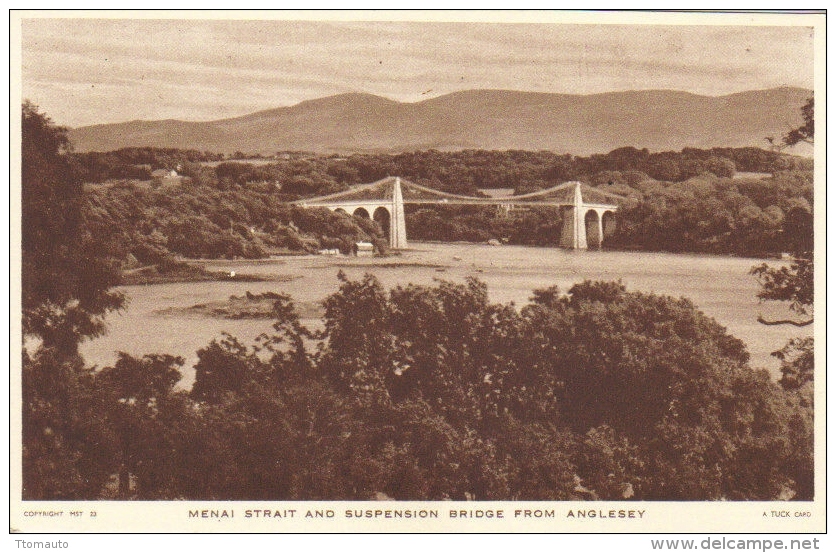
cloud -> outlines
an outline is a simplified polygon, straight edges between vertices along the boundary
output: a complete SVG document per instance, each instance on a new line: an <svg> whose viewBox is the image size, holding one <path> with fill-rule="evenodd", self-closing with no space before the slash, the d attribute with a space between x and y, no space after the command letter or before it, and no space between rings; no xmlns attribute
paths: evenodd
<svg viewBox="0 0 836 553"><path fill-rule="evenodd" d="M139 118L218 119L348 91L369 92L402 101L419 101L427 89L438 95L468 88L487 88L585 94L630 88L668 88L713 95L785 85L812 88L813 60L811 29L802 27L766 27L456 23L153 20L35 19L23 21L23 93L59 122L74 126Z"/></svg>

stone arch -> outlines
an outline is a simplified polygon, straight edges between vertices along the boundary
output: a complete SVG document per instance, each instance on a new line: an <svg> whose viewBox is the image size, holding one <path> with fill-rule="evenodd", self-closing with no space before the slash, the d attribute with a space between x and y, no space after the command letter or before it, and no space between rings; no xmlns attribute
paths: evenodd
<svg viewBox="0 0 836 553"><path fill-rule="evenodd" d="M384 206L379 206L374 211L372 219L379 224L383 231L385 237L388 239L391 233L391 214L388 208Z"/></svg>
<svg viewBox="0 0 836 553"><path fill-rule="evenodd" d="M584 222L586 233L587 244L589 248L600 248L602 244L603 238L601 216L597 209L588 209L584 216Z"/></svg>
<svg viewBox="0 0 836 553"><path fill-rule="evenodd" d="M617 229L617 218L614 210L605 210L601 215L601 221L602 233L604 244L607 244L609 238L614 235Z"/></svg>
<svg viewBox="0 0 836 553"><path fill-rule="evenodd" d="M352 216L360 218L371 219L371 216L366 208L362 207L358 207L353 211Z"/></svg>
<svg viewBox="0 0 836 553"><path fill-rule="evenodd" d="M335 213L339 213L348 215L347 211L344 209L340 207L338 207L333 210Z"/></svg>

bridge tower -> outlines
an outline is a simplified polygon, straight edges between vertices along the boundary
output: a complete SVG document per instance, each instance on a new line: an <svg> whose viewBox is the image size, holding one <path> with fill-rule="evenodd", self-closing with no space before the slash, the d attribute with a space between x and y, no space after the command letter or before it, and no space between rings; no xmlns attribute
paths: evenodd
<svg viewBox="0 0 836 553"><path fill-rule="evenodd" d="M564 248L575 249L588 249L586 229L585 214L586 210L583 205L580 183L576 183L572 205L563 208L563 227L560 242L560 246Z"/></svg>
<svg viewBox="0 0 836 553"><path fill-rule="evenodd" d="M407 243L405 213L400 178L396 176L393 187L390 223L390 231L389 235L390 241L390 247L394 249L403 249L407 247Z"/></svg>

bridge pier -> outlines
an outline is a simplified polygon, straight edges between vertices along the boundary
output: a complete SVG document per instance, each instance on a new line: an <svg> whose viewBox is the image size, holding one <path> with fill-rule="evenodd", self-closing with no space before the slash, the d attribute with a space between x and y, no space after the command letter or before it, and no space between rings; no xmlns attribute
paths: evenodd
<svg viewBox="0 0 836 553"><path fill-rule="evenodd" d="M393 185L392 204L390 214L390 223L389 244L392 249L403 249L407 248L407 240L405 214L403 198L400 179L396 177Z"/></svg>
<svg viewBox="0 0 836 553"><path fill-rule="evenodd" d="M586 210L583 205L580 186L578 182L575 187L573 201L571 205L566 207L562 212L563 220L563 226L559 245L564 248L575 249L587 249L588 247L585 218Z"/></svg>
<svg viewBox="0 0 836 553"><path fill-rule="evenodd" d="M562 210L563 223L560 241L559 243L560 247L570 249L587 249L588 247L585 222L585 218L581 216L580 210L573 206Z"/></svg>
<svg viewBox="0 0 836 553"><path fill-rule="evenodd" d="M587 249L591 246L598 249L602 247L605 234L604 223L604 214L615 212L615 206L596 204L584 204L581 192L581 183L576 183L573 200L571 204L564 207L561 213L563 220L560 243L560 247L571 249ZM588 217L590 225L588 229L587 222Z"/></svg>

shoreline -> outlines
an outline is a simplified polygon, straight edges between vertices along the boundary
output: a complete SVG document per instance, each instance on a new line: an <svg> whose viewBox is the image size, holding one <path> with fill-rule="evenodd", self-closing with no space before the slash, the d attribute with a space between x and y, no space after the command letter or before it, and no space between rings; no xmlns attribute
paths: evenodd
<svg viewBox="0 0 836 553"><path fill-rule="evenodd" d="M158 264L122 272L120 286L143 286L161 284L219 281L248 282L264 282L276 279L247 274L238 274L234 272L216 271L209 271L188 261L182 261L172 267L162 269Z"/></svg>
<svg viewBox="0 0 836 553"><path fill-rule="evenodd" d="M402 253L420 253L426 251L421 245L438 246L488 248L517 248L555 250L578 255L595 255L599 253L631 253L639 255L662 255L689 258L710 258L726 260L748 260L755 264L766 263L790 263L791 259L776 257L747 257L725 254L661 251L607 249L571 250L559 247L510 244L495 246L480 242L468 242L414 241L410 247L386 256L363 258L348 255L328 256L313 254L284 255L266 258L243 259L183 259L173 268L160 271L158 266L150 266L123 272L121 286L145 286L149 285L215 281L236 282L258 282L287 281L286 277L268 277L247 273L238 273L234 271L209 271L205 267L209 265L235 267L243 265L258 266L274 266L286 264L289 260L312 259L329 261L332 266L339 268L359 266L387 268L416 267L435 269L446 269L450 266L436 263L412 262L400 259Z"/></svg>

